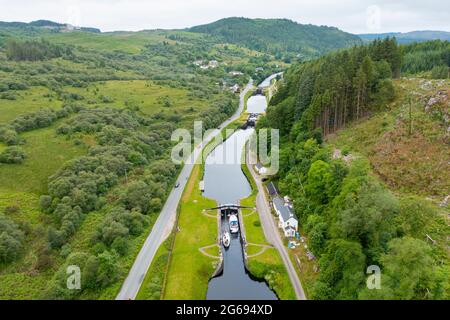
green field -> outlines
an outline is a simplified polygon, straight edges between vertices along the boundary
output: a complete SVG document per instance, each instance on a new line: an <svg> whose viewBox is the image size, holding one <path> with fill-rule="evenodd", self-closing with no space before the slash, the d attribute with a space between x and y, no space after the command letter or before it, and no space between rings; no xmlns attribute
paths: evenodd
<svg viewBox="0 0 450 320"><path fill-rule="evenodd" d="M52 93L48 88L42 87L33 87L24 91L19 91L16 95L16 100L0 100L0 106L1 110L0 117L0 124L3 123L8 122L14 119L19 115L35 111L42 108L51 108L56 109L62 106L62 102L47 96Z"/></svg>
<svg viewBox="0 0 450 320"><path fill-rule="evenodd" d="M2 178L0 188L1 192L27 192L35 194L37 196L46 192L48 177L53 174L68 160L86 153L86 148L81 146L76 146L73 142L55 134L55 125L51 127L21 134L26 141L26 143L22 148L28 156L23 164L0 164L0 175Z"/></svg>
<svg viewBox="0 0 450 320"><path fill-rule="evenodd" d="M166 287L165 286L163 299L168 300L205 300L209 280L214 271L218 259L213 259L202 254L199 249L213 245L217 242L217 218L204 215L203 210L215 206L217 202L203 197L199 189L199 183L201 176L201 168L198 164L194 169L181 201L178 226L180 231L176 235L171 259L169 265Z"/></svg>

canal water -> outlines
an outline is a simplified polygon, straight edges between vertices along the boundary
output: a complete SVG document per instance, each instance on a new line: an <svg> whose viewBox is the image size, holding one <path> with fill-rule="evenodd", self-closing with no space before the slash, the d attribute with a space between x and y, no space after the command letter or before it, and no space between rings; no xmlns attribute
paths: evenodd
<svg viewBox="0 0 450 320"><path fill-rule="evenodd" d="M241 168L243 149L246 142L254 132L254 128L245 130L238 130L223 143L216 148L206 159L204 176L205 188L204 196L215 200L220 204L237 204L239 200L248 197L251 193L251 187ZM223 273L210 281L207 294L207 300L276 300L277 296L268 286L265 282L252 278L245 268L243 250L240 234L231 235L231 243L228 249L222 248L224 263ZM222 228L221 232L229 231L228 218L226 214L222 218ZM264 112L267 104L264 96L265 106L262 111L256 113Z"/></svg>
<svg viewBox="0 0 450 320"><path fill-rule="evenodd" d="M264 113L265 112L267 107L267 103L266 96L264 95L254 95L249 98L247 102L247 113L256 114Z"/></svg>
<svg viewBox="0 0 450 320"><path fill-rule="evenodd" d="M270 76L263 81L259 86L259 87L264 88L266 88L270 86L273 79L274 79L280 75L281 75L284 73L282 72L278 73L277 73Z"/></svg>
<svg viewBox="0 0 450 320"><path fill-rule="evenodd" d="M241 161L244 145L254 131L254 129L238 130L227 140L213 151L208 157L206 161L204 178L205 184L205 196L217 200L219 204L237 204L239 200L248 196L251 194L251 187L241 168ZM207 300L277 300L276 296L265 283L252 278L245 268L242 243L241 242L240 234L235 234L231 236L231 243L228 249L222 248L224 263L223 273L210 281L207 296ZM222 217L222 233L229 230L227 214Z"/></svg>
<svg viewBox="0 0 450 320"><path fill-rule="evenodd" d="M247 102L247 111L245 112L252 114L261 114L266 112L267 106L267 100L265 95L259 94L258 95L254 95L249 98ZM277 77L277 76L282 75L282 73L278 73L273 75L272 75L265 79L262 83L258 85L259 88L263 88L263 89L268 87L271 85L271 81Z"/></svg>

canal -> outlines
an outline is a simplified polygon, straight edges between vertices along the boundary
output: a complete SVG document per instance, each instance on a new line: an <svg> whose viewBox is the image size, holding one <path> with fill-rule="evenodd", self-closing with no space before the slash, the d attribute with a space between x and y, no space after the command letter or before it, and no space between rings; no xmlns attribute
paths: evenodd
<svg viewBox="0 0 450 320"><path fill-rule="evenodd" d="M254 132L254 128L245 130L238 130L212 152L206 159L204 176L205 186L204 196L215 200L220 204L237 204L239 200L248 197L251 193L251 187L241 168L243 150L246 142ZM244 261L244 251L240 234L233 234L228 250L222 247L223 259L223 273L210 281L207 294L207 300L276 300L277 296L264 281L260 281L252 277L246 269ZM259 109L253 113L263 113L267 107L266 99L263 95L264 100L260 99L257 103ZM227 211L222 217L222 233L229 230Z"/></svg>

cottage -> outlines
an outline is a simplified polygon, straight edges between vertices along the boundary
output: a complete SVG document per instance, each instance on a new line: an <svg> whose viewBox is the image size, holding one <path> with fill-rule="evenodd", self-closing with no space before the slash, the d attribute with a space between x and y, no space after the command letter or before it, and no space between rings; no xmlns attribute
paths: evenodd
<svg viewBox="0 0 450 320"><path fill-rule="evenodd" d="M268 169L261 164L262 163L257 163L255 166L255 170L257 171L259 175L267 175L268 173Z"/></svg>
<svg viewBox="0 0 450 320"><path fill-rule="evenodd" d="M215 68L219 66L219 62L216 60L210 60L208 66L211 68Z"/></svg>
<svg viewBox="0 0 450 320"><path fill-rule="evenodd" d="M233 76L240 76L244 75L242 72L238 71L230 71L229 74L231 74Z"/></svg>
<svg viewBox="0 0 450 320"><path fill-rule="evenodd" d="M295 237L296 233L298 230L298 222L292 209L289 205L287 205L283 199L277 196L273 200L273 206L278 216L279 220L279 226L283 231L286 237Z"/></svg>
<svg viewBox="0 0 450 320"><path fill-rule="evenodd" d="M238 84L233 85L235 86L230 87L230 90L234 93L238 93L240 92L240 88Z"/></svg>

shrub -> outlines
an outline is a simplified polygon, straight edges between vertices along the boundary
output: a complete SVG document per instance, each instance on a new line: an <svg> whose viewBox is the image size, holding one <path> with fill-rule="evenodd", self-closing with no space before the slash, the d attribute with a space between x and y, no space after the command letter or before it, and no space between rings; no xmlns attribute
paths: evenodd
<svg viewBox="0 0 450 320"><path fill-rule="evenodd" d="M49 212L51 208L52 204L52 199L51 197L47 195L44 195L40 197L40 208L45 212Z"/></svg>
<svg viewBox="0 0 450 320"><path fill-rule="evenodd" d="M14 101L12 100L17 100L17 95L11 92L5 92L0 95L0 99L9 100Z"/></svg>
<svg viewBox="0 0 450 320"><path fill-rule="evenodd" d="M16 205L10 205L12 206L7 206L4 211L5 213L5 214L9 215L18 213L20 211L20 207Z"/></svg>
<svg viewBox="0 0 450 320"><path fill-rule="evenodd" d="M124 256L127 252L129 247L127 239L123 238L116 238L113 242L111 246L111 248L119 254L119 255Z"/></svg>
<svg viewBox="0 0 450 320"><path fill-rule="evenodd" d="M4 215L0 213L0 263L9 263L15 260L19 255L23 247L24 234L14 222Z"/></svg>
<svg viewBox="0 0 450 320"><path fill-rule="evenodd" d="M20 140L20 139L16 131L8 127L6 127L2 126L4 127L0 127L0 141L10 146L19 144Z"/></svg>
<svg viewBox="0 0 450 320"><path fill-rule="evenodd" d="M25 152L20 148L15 146L10 146L12 147L7 147L0 155L0 163L11 164L19 164L23 162L25 160L26 156Z"/></svg>

